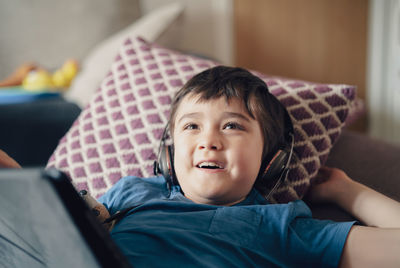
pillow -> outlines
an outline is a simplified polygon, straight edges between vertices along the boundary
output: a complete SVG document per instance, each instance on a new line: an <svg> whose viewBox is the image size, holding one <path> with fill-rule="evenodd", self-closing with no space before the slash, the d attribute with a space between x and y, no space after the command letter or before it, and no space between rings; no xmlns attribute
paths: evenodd
<svg viewBox="0 0 400 268"><path fill-rule="evenodd" d="M143 177L153 176L153 162L156 158L161 136L168 119L170 105L174 93L193 75L207 68L217 65L215 62L184 54L164 48L156 44L151 44L140 38L127 40L119 50L119 55L111 66L111 70L102 82L101 87L61 141L49 161L48 167L53 166L68 173L78 190L85 189L96 197L100 196L123 176L132 175ZM265 81L274 95L286 106L294 123L295 135L295 149L288 180L280 186L271 199L272 202L286 202L301 198L306 192L312 178L316 175L319 168L326 160L330 150L340 134L355 94L355 86L319 84L296 80L268 76L253 71Z"/></svg>
<svg viewBox="0 0 400 268"><path fill-rule="evenodd" d="M358 97L356 97L351 104L347 118L345 123L345 127L349 127L350 126L365 115L366 112L365 101Z"/></svg>
<svg viewBox="0 0 400 268"><path fill-rule="evenodd" d="M128 37L135 37L139 36L143 37L147 40L152 41L156 40L179 16L183 11L183 5L179 3L170 3L154 10L142 17L129 26L113 35L95 47L88 57L84 60L82 69L78 75L73 81L70 88L65 95L66 98L76 103L82 108L89 102L90 98L98 88L102 80L107 73L118 52L119 48Z"/></svg>

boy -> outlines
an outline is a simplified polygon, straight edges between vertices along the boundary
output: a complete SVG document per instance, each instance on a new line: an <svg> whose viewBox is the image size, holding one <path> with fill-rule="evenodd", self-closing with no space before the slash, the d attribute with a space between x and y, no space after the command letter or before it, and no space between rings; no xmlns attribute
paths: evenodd
<svg viewBox="0 0 400 268"><path fill-rule="evenodd" d="M350 179L340 170L323 167L318 175L326 180L310 189L309 199L315 202L335 202L370 227L356 226L354 222L338 223L311 219L311 212L302 200L285 204L269 204L260 192L265 193L263 178L268 163L282 143L288 142L285 138L286 129L284 109L268 91L264 82L243 69L219 66L205 71L192 78L176 95L172 105L169 128L173 143L171 175L172 185L169 189L164 177L146 178L127 177L122 179L100 199L112 215L119 211L135 206L114 226L111 235L135 266L154 267L196 266L203 267L321 267L375 267L379 265L386 267L399 267L400 260L400 204Z"/></svg>
<svg viewBox="0 0 400 268"><path fill-rule="evenodd" d="M122 180L100 199L112 214L134 205L140 205L128 213L114 228L111 234L124 252L136 266L173 266L253 267L268 266L291 267L319 267L354 266L366 267L386 264L399 265L400 235L400 207L398 203L352 181L342 171L322 167L321 172L328 180L314 188L309 197L315 201L334 201L367 224L373 226L398 229L385 229L357 226L352 223L336 223L311 219L310 211L302 201L279 205L269 205L261 195L262 187L257 187L268 162L281 143L285 143L285 110L268 91L264 82L243 69L219 66L205 71L193 77L176 95L171 108L169 131L173 141L171 179L176 182L169 191L163 177L143 179L129 177Z"/></svg>

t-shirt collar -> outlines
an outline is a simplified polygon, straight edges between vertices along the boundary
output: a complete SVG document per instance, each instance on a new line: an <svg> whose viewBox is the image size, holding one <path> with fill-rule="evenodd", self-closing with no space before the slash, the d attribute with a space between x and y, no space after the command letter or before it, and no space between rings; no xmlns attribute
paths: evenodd
<svg viewBox="0 0 400 268"><path fill-rule="evenodd" d="M268 202L256 189L252 188L250 192L246 198L242 201L238 203L233 205L234 206L238 206L257 205L261 205L268 204ZM171 194L168 199L174 200L177 201L182 201L191 203L195 203L193 201L185 197L182 192L180 186L173 186L171 190Z"/></svg>

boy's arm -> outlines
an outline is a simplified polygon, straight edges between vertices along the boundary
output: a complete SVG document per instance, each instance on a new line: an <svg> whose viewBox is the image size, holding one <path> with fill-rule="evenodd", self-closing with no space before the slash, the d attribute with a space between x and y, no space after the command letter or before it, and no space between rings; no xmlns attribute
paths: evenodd
<svg viewBox="0 0 400 268"><path fill-rule="evenodd" d="M0 148L0 168L21 168L21 166L13 159L9 156L3 151Z"/></svg>
<svg viewBox="0 0 400 268"><path fill-rule="evenodd" d="M369 226L385 228L400 228L400 203L362 184L352 180L340 169L326 167L322 167L316 179L316 183L313 184L308 195L311 202L330 202L338 205L366 225Z"/></svg>
<svg viewBox="0 0 400 268"><path fill-rule="evenodd" d="M342 254L339 267L361 267L365 268L370 267L396 267L396 268L400 267L400 228L395 229L359 226L353 226L348 235Z"/></svg>
<svg viewBox="0 0 400 268"><path fill-rule="evenodd" d="M355 225L349 233L343 250L340 267L400 267L400 203L385 196L361 184L350 179L343 171L334 168L322 167L317 178L317 184L313 185L308 196L311 202L332 202L337 204L369 227ZM324 181L318 184L318 180Z"/></svg>

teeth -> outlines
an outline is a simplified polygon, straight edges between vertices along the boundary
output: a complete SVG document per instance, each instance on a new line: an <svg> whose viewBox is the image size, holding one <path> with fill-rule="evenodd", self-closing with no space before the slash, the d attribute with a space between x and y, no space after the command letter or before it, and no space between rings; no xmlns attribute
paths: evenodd
<svg viewBox="0 0 400 268"><path fill-rule="evenodd" d="M201 168L222 168L219 165L213 162L203 162L198 165Z"/></svg>

